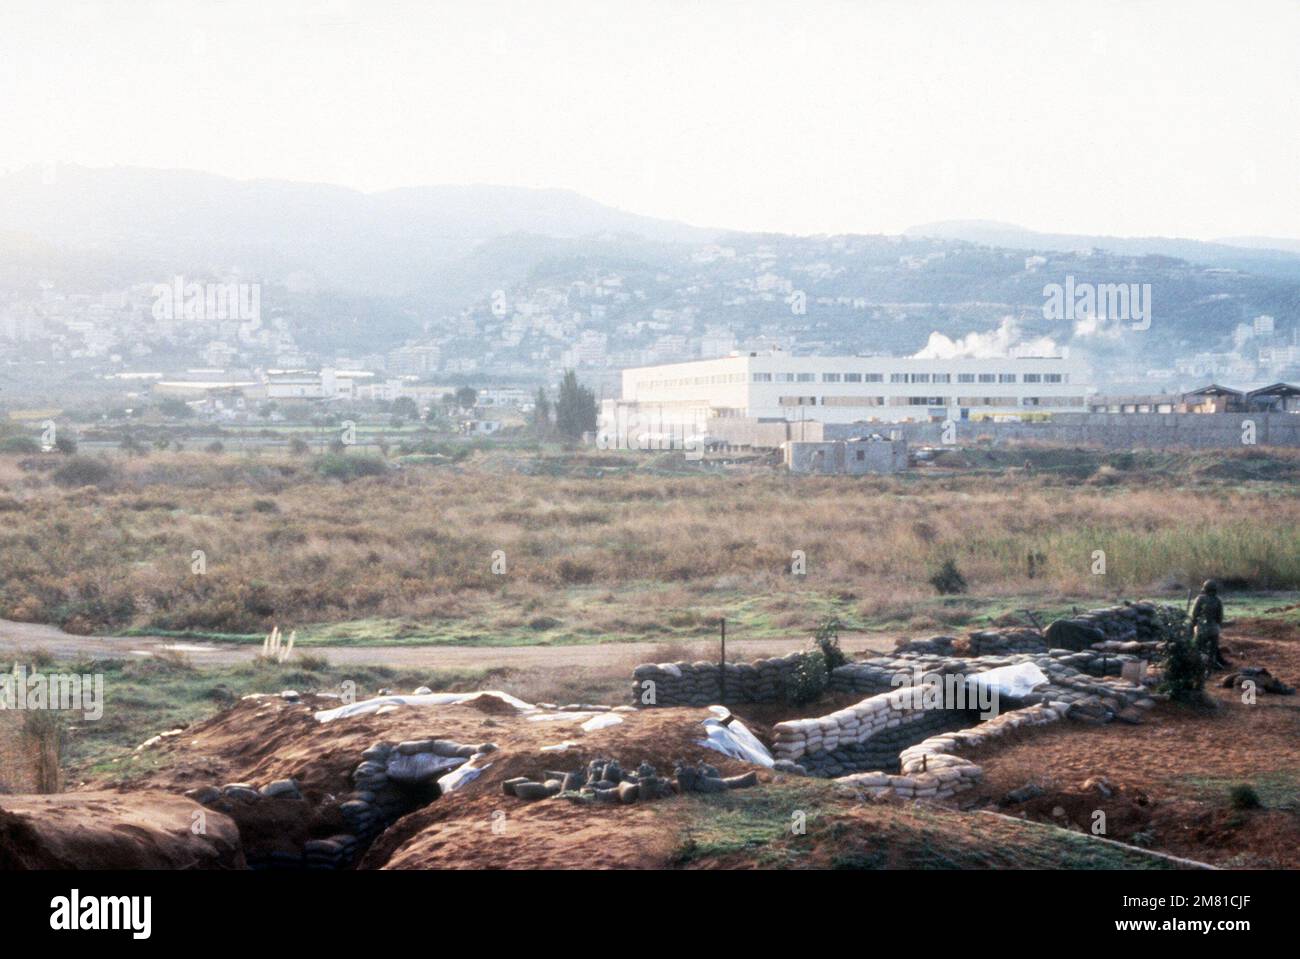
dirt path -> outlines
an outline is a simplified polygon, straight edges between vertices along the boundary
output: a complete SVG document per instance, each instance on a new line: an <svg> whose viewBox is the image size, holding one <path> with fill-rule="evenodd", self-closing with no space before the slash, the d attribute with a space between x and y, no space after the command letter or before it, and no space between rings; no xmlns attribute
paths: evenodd
<svg viewBox="0 0 1300 959"><path fill-rule="evenodd" d="M498 666L522 670L581 666L589 668L625 664L635 658L661 654L664 642L616 642L590 645L482 647L470 646L357 646L301 647L307 652L323 655L334 665L372 665L440 669L468 669ZM188 641L157 637L115 637L74 635L48 625L0 620L0 661L39 650L62 660L139 657L179 651L196 665L228 665L252 660L260 650L257 646ZM728 659L742 660L783 654L807 646L808 636L802 635L766 640L729 640ZM883 652L891 651L897 636L859 633L841 635L841 645L850 654L869 650ZM694 651L702 644L690 641L682 645Z"/></svg>

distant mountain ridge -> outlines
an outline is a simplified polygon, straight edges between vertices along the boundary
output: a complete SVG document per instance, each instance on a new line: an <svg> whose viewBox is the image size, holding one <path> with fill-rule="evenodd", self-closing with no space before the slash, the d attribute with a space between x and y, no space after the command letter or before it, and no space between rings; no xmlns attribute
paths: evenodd
<svg viewBox="0 0 1300 959"><path fill-rule="evenodd" d="M1274 240L1276 247L1267 245L1270 241L1260 238L1227 239L1213 242L1171 237L1122 237L1098 235L1038 232L1014 224L982 220L953 220L934 222L911 227L903 233L907 236L962 240L986 246L1033 251L1054 251L1067 252L1100 249L1113 253L1132 256L1167 256L1205 265L1294 278L1300 276L1300 240Z"/></svg>
<svg viewBox="0 0 1300 959"><path fill-rule="evenodd" d="M719 232L618 210L571 191L482 185L401 188L369 194L339 186L271 180L239 180L203 173L122 167L105 169L60 165L48 168L33 167L0 177L0 234L25 234L63 249L155 262L164 270L235 269L277 280L294 273L311 273L320 284L358 292L397 294L426 285L441 269L472 253L481 242L516 233L565 238L629 235L655 242L706 242Z"/></svg>

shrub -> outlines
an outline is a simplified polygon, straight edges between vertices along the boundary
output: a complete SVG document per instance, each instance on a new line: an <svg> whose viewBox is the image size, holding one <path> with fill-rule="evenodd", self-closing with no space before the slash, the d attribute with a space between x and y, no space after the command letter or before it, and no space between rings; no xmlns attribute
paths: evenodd
<svg viewBox="0 0 1300 959"><path fill-rule="evenodd" d="M1254 787L1249 784L1242 783L1232 787L1230 794L1230 801L1233 808L1239 810L1246 810L1262 808L1262 801Z"/></svg>
<svg viewBox="0 0 1300 959"><path fill-rule="evenodd" d="M62 454L67 455L74 455L77 451L77 445L76 440L65 435L59 435L56 439L54 445L56 450Z"/></svg>
<svg viewBox="0 0 1300 959"><path fill-rule="evenodd" d="M23 713L22 734L27 747L34 759L37 792L47 794L60 792L61 784L61 770L64 739L63 719L57 711L47 710L29 710Z"/></svg>
<svg viewBox="0 0 1300 959"><path fill-rule="evenodd" d="M384 475L388 472L388 466L382 458L363 455L346 455L342 453L333 452L323 456L315 463L318 473L327 478L334 478L346 481L362 477Z"/></svg>
<svg viewBox="0 0 1300 959"><path fill-rule="evenodd" d="M116 475L111 463L100 458L81 456L72 456L52 474L53 480L60 485L68 487L96 486L101 487L110 485Z"/></svg>
<svg viewBox="0 0 1300 959"><path fill-rule="evenodd" d="M13 435L0 440L0 453L32 454L41 452L41 446L34 438L23 435Z"/></svg>
<svg viewBox="0 0 1300 959"><path fill-rule="evenodd" d="M1181 702L1198 702L1204 697L1203 690L1208 671L1208 663L1197 647L1191 629L1184 629L1182 635L1171 639L1166 646L1163 667L1163 678L1160 689L1173 700Z"/></svg>
<svg viewBox="0 0 1300 959"><path fill-rule="evenodd" d="M947 558L937 571L931 575L928 581L940 595L949 595L965 593L967 589L967 582L952 558Z"/></svg>
<svg viewBox="0 0 1300 959"><path fill-rule="evenodd" d="M290 452L296 456L304 455L310 452L310 448L307 442L300 437L296 437L291 440L289 446Z"/></svg>
<svg viewBox="0 0 1300 959"><path fill-rule="evenodd" d="M819 624L812 640L825 659L827 672L844 665L849 661L848 657L842 650L839 644L838 633L843 624L835 617L828 617Z"/></svg>
<svg viewBox="0 0 1300 959"><path fill-rule="evenodd" d="M223 453L225 449L224 445L221 441L217 440L210 443L205 447L205 451L212 454L219 454Z"/></svg>
<svg viewBox="0 0 1300 959"><path fill-rule="evenodd" d="M829 674L825 655L819 649L805 652L787 675L785 686L785 697L788 704L798 706L812 702L824 695L828 685Z"/></svg>

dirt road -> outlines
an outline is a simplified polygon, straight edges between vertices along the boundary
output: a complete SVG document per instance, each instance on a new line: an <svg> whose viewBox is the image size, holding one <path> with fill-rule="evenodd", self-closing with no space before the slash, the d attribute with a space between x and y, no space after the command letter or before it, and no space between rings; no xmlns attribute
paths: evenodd
<svg viewBox="0 0 1300 959"><path fill-rule="evenodd" d="M546 669L573 666L594 667L623 664L662 653L663 642L614 642L588 645L485 647L477 646L360 646L300 647L305 651L325 656L332 664L375 665L439 669L470 669L497 666L519 669ZM60 660L142 657L165 652L182 652L194 665L225 665L249 661L261 650L257 646L175 640L161 637L77 636L47 625L0 620L0 662L40 650ZM742 660L783 654L806 646L809 638L803 634L779 639L728 641L728 660ZM897 636L859 633L841 635L841 646L850 654L868 650L883 652L891 651ZM695 651L703 644L691 641L683 645Z"/></svg>

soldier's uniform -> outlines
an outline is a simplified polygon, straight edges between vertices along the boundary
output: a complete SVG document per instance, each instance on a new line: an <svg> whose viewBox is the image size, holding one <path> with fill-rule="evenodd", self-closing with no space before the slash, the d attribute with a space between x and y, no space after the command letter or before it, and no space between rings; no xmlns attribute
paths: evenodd
<svg viewBox="0 0 1300 959"><path fill-rule="evenodd" d="M1224 609L1222 602L1217 595L1217 583L1211 579L1204 583L1192 609L1192 618L1197 646L1206 657L1210 670L1224 668L1228 665L1220 653L1219 642Z"/></svg>

